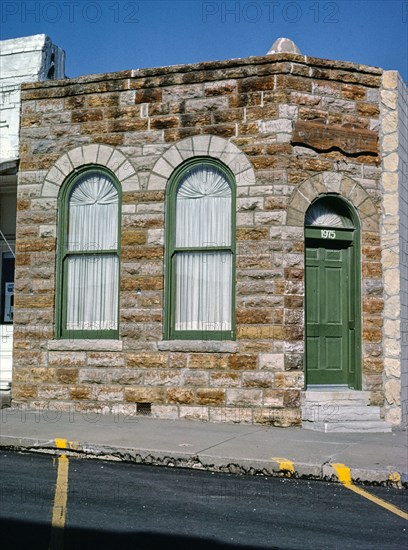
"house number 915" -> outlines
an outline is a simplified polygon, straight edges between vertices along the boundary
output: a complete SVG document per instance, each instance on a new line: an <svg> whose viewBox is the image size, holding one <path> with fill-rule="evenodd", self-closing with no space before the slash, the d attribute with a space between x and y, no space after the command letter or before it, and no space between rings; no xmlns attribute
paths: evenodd
<svg viewBox="0 0 408 550"><path fill-rule="evenodd" d="M321 230L321 237L325 239L335 239L336 237L336 232L333 230Z"/></svg>

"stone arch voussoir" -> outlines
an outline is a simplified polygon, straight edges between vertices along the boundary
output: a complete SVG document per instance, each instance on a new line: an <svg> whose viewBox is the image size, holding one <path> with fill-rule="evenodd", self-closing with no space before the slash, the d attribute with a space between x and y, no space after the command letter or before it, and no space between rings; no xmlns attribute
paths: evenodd
<svg viewBox="0 0 408 550"><path fill-rule="evenodd" d="M237 187L247 186L255 184L255 174L252 165L246 156L237 146L225 139L217 136L207 135L199 135L190 137L182 140L169 147L157 161L154 166L150 175L147 188L150 190L164 190L170 176L177 167L186 160L199 156L208 156L219 160L228 166L234 175Z"/></svg>
<svg viewBox="0 0 408 550"><path fill-rule="evenodd" d="M361 221L361 229L364 231L378 231L380 214L369 194L358 182L348 176L336 173L326 172L311 177L307 179L294 190L290 198L287 213L287 225L294 226L303 227L306 210L315 199L322 195L329 194L336 194L348 200L354 207Z"/></svg>
<svg viewBox="0 0 408 550"><path fill-rule="evenodd" d="M121 184L123 191L135 191L139 190L139 183L136 171L128 157L115 147L102 144L90 144L77 147L62 155L53 165L49 170L44 181L41 192L41 197L53 198L57 197L61 186L64 181L71 172L80 167L92 164L97 164L106 167L112 171Z"/></svg>

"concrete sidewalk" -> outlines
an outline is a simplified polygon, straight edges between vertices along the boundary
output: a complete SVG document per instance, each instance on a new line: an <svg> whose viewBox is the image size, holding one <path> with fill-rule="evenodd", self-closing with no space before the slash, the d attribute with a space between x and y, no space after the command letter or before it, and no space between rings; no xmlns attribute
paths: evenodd
<svg viewBox="0 0 408 550"><path fill-rule="evenodd" d="M162 420L153 418L52 411L29 411L22 408L8 408L0 411L0 447L26 451L60 453L62 449L67 449L67 454L96 457L103 459L245 474L288 475L312 479L337 480L337 476L332 464L340 463L349 466L352 480L359 483L386 484L408 487L408 431L400 430L383 434L369 433L365 434L325 433L309 431L299 428L280 428L258 425L232 424L221 423L217 424L184 420Z"/></svg>

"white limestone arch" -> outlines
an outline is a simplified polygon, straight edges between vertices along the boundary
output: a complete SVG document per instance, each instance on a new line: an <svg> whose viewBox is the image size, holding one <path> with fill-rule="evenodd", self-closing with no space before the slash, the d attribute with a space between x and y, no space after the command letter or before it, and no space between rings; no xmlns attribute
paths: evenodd
<svg viewBox="0 0 408 550"><path fill-rule="evenodd" d="M124 155L121 151L114 147L102 144L89 144L74 148L61 156L53 165L49 170L42 185L41 194L41 198L57 198L59 192L62 184L72 171L80 167L92 164L96 164L106 167L111 170L121 184L123 191L138 191L140 187L138 177L134 167L128 157Z"/></svg>
<svg viewBox="0 0 408 550"><path fill-rule="evenodd" d="M225 139L217 136L207 135L199 135L190 137L182 140L169 147L156 162L150 174L147 186L147 190L165 190L168 181L175 168L185 161L192 158L200 156L214 158L222 162L229 167L234 175L237 187L255 185L255 173L253 168L247 157L237 146Z"/></svg>
<svg viewBox="0 0 408 550"><path fill-rule="evenodd" d="M329 172L325 172L308 178L299 185L293 192L289 200L287 212L287 225L303 227L306 212L310 205L317 197L330 194L336 194L346 199L353 205L361 223L361 229L364 231L379 231L379 226L380 214L368 192L355 180L348 176Z"/></svg>

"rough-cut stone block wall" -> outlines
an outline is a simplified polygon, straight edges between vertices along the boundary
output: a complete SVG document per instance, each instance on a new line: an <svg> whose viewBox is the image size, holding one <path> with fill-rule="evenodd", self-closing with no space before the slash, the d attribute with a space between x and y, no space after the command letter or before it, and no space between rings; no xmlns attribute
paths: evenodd
<svg viewBox="0 0 408 550"><path fill-rule="evenodd" d="M383 404L383 284L380 231L381 194L378 146L380 69L287 54L265 57L133 71L24 86L21 127L21 159L18 195L17 250L13 402L27 402L29 406L71 408L136 413L136 403L152 402L152 416L194 418L205 420L272 423L282 426L300 423L300 394L304 384L303 361L303 296L304 292L303 231L304 214L311 201L321 193L340 193L354 204L362 223L363 388L371 391L372 403ZM229 164L237 180L237 221L236 342L163 342L164 240L165 219L164 204L166 182L173 169L185 159L198 154L214 156ZM65 177L77 166L95 161L113 168L123 188L120 316L120 341L59 341L54 339L55 268L57 196ZM302 142L301 131L304 125L313 129L313 143Z"/></svg>
<svg viewBox="0 0 408 550"><path fill-rule="evenodd" d="M406 90L396 71L386 71L383 75L381 95L381 130L380 135L383 171L382 178L383 204L382 245L382 261L384 276L384 365L383 380L385 392L384 410L386 419L395 424L400 424L403 410L401 394L406 403L407 365L403 358L403 352L406 358L406 343L404 348L406 325L404 314L406 317L406 302L407 272L405 251L407 239L407 202L406 195L407 191L406 174L404 179L404 164L406 168L407 150L406 121L407 103Z"/></svg>
<svg viewBox="0 0 408 550"><path fill-rule="evenodd" d="M401 319L401 392L402 424L406 426L408 422L408 90L406 86L399 75L397 84L398 96L398 144L399 166L399 206L400 226L399 230L400 238L400 273Z"/></svg>

